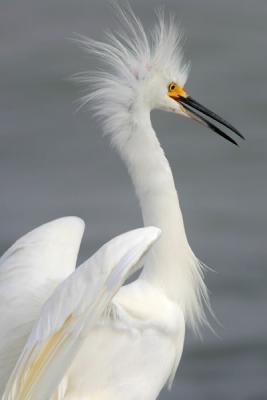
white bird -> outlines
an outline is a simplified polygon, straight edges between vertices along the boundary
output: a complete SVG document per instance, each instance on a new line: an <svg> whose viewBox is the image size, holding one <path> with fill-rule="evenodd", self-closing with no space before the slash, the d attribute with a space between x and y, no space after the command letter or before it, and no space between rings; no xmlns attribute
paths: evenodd
<svg viewBox="0 0 267 400"><path fill-rule="evenodd" d="M150 121L150 110L157 108L187 116L205 125L235 144L234 140L202 115L206 115L243 137L234 127L187 95L184 89L189 67L184 63L176 21L159 13L155 29L147 35L139 20L129 8L123 9L117 8L122 30L115 34L108 33L106 43L82 37L78 40L88 52L99 57L106 65L106 69L88 73L78 78L94 89L84 97L82 103L91 103L96 113L102 120L104 133L108 135L127 167L140 203L144 225L158 227L163 234L145 257L144 266L138 280L121 287L127 276L140 265L139 260L160 234L154 227L129 233L117 242L113 242L75 272L53 292L54 288L73 271L83 228L80 219L65 219L52 223L18 242L2 259L0 282L1 305L7 322L3 331L0 352L0 393L4 391L2 400L137 400L155 400L166 383L171 387L183 350L186 325L197 331L202 323L206 323L205 306L209 307L208 293L204 282L202 265L193 253L188 243L173 177L170 167ZM40 313L41 304L50 297L47 302ZM4 390L5 382L10 375L8 382ZM26 339L33 325L32 333Z"/></svg>

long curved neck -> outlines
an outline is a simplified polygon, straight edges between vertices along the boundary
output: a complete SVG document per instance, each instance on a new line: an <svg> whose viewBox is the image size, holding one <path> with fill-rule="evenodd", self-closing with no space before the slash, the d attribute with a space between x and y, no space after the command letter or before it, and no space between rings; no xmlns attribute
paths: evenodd
<svg viewBox="0 0 267 400"><path fill-rule="evenodd" d="M183 303L186 289L190 282L190 267L195 261L194 256L187 242L182 215L172 173L168 161L153 129L151 123L149 110L136 112L127 128L129 131L119 149L121 156L125 162L134 185L141 207L143 219L145 226L153 225L159 227L162 231L162 236L148 256L141 277L164 290L167 296L176 301Z"/></svg>

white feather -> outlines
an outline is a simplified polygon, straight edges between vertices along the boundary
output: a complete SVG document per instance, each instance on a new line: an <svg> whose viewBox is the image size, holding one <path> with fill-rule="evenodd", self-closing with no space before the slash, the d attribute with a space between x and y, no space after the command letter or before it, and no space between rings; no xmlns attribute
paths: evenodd
<svg viewBox="0 0 267 400"><path fill-rule="evenodd" d="M147 34L142 25L129 6L125 10L115 5L119 22L123 30L113 33L106 33L106 42L97 41L81 35L77 37L77 41L88 53L98 57L106 66L106 70L92 71L76 75L76 79L89 87L90 93L81 98L81 106L90 103L97 116L102 119L104 132L112 135L117 144L122 138L121 130L125 130L131 116L129 111L136 107L139 99L144 97L153 109L161 106L155 102L155 90L149 91L154 81L160 79L160 87L153 87L158 91L162 91L170 81L177 81L182 87L186 83L189 66L184 60L181 44L182 34L177 28L177 21L172 16L166 17L162 11L157 13L157 23L154 29ZM116 135L120 135L120 140L116 140Z"/></svg>
<svg viewBox="0 0 267 400"><path fill-rule="evenodd" d="M77 256L84 227L83 221L75 217L66 217L45 224L35 229L18 240L0 259L0 314L1 318L0 341L0 395L2 394L6 383L24 345L41 308L58 284L71 274L75 268Z"/></svg>
<svg viewBox="0 0 267 400"><path fill-rule="evenodd" d="M105 310L114 295L134 268L141 263L142 257L159 236L160 231L155 228L145 228L129 232L114 239L105 245L58 287L44 306L39 319L35 325L8 383L2 400L39 400L48 399L52 396L78 351L83 341L83 337L87 336Z"/></svg>

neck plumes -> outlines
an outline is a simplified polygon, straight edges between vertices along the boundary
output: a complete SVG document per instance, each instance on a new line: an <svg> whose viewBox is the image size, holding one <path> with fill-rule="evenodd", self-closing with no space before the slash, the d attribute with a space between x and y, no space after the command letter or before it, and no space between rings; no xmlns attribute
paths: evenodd
<svg viewBox="0 0 267 400"><path fill-rule="evenodd" d="M201 322L204 317L202 310L202 302L207 300L206 288L202 279L202 272L200 264L192 252L187 240L182 215L171 169L151 124L150 111L136 108L132 110L119 132L114 138L115 144L118 148L122 158L126 164L137 194L141 207L143 219L145 226L155 226L160 228L162 232L161 238L154 246L147 258L141 277L162 290L172 300L179 303L183 309L187 318L192 321Z"/></svg>

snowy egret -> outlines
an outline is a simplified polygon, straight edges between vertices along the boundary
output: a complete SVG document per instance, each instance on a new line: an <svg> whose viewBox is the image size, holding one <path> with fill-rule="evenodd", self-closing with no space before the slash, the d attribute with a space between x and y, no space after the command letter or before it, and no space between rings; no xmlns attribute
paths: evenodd
<svg viewBox="0 0 267 400"><path fill-rule="evenodd" d="M186 325L196 330L206 322L205 306L209 307L208 293L204 282L202 265L193 253L188 243L171 169L151 124L150 111L156 108L187 116L208 127L232 143L238 143L203 115L216 121L242 137L234 127L187 95L184 87L188 72L188 65L184 63L176 21L159 13L155 29L148 36L131 8L117 9L122 31L115 34L107 33L107 42L100 42L80 36L79 41L90 54L97 55L106 64L107 70L86 73L78 78L94 89L82 99L83 104L91 103L98 117L102 119L104 132L109 135L113 144L126 164L140 203L145 227L156 226L163 232L158 241L147 251L159 236L159 230L152 228L131 232L109 244L69 277L74 266L83 228L78 219L65 219L46 225L15 244L2 259L3 278L0 282L0 293L5 305L8 300L11 306L4 310L8 322L2 332L3 339L0 355L0 382L4 400L64 400L112 400L156 399L165 384L171 387L182 354ZM139 267L144 253L147 253L139 279L130 284L122 286L128 274ZM47 302L40 313L41 304L49 298ZM54 293L54 288L67 277ZM5 390L3 384L10 375ZM35 320L32 332L26 339Z"/></svg>

